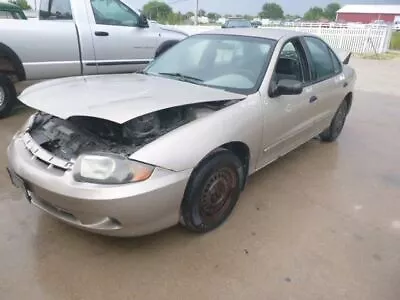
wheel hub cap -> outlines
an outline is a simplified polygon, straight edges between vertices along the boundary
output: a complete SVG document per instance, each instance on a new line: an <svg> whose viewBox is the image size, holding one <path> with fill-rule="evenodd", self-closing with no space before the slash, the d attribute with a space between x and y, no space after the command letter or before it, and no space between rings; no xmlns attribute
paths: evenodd
<svg viewBox="0 0 400 300"><path fill-rule="evenodd" d="M218 219L225 211L229 206L233 189L235 188L236 176L232 170L228 169L224 169L218 171L211 176L206 184L202 194L200 206L200 213L203 218Z"/></svg>

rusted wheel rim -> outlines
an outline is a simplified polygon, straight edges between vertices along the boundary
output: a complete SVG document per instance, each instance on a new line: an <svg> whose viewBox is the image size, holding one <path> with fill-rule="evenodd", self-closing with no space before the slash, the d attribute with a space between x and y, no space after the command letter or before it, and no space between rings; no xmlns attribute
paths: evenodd
<svg viewBox="0 0 400 300"><path fill-rule="evenodd" d="M210 176L205 185L202 192L200 204L200 208L199 212L201 217L205 223L212 222L218 222L224 214L230 207L233 200L233 191L236 189L238 180L236 172L230 168L223 168L216 171Z"/></svg>
<svg viewBox="0 0 400 300"><path fill-rule="evenodd" d="M4 104L6 95L5 96L5 91L3 87L0 86L0 107Z"/></svg>

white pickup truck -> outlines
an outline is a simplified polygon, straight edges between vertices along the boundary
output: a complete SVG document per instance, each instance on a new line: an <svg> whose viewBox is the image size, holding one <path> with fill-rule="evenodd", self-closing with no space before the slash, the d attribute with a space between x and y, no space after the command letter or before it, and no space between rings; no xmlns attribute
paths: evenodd
<svg viewBox="0 0 400 300"><path fill-rule="evenodd" d="M185 33L157 26L150 26L145 16L141 15L124 0L41 0L39 18L30 20L0 20L0 118L8 115L17 100L14 84L16 81L49 79L61 77L114 73L134 72L142 69L156 56L186 37Z"/></svg>

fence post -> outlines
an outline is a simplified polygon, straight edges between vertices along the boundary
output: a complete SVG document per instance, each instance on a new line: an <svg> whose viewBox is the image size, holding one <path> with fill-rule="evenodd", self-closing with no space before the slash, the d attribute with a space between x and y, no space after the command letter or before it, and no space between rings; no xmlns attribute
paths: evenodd
<svg viewBox="0 0 400 300"><path fill-rule="evenodd" d="M390 44L391 38L393 33L392 28L391 26L387 26L387 27L381 40L380 46L379 49L379 53L382 53L387 52L390 46Z"/></svg>
<svg viewBox="0 0 400 300"><path fill-rule="evenodd" d="M344 37L345 29L343 26L341 29L341 35L339 44L339 48L342 48L343 46L343 41Z"/></svg>
<svg viewBox="0 0 400 300"><path fill-rule="evenodd" d="M322 24L319 24L318 33L319 36L323 35L322 34Z"/></svg>
<svg viewBox="0 0 400 300"><path fill-rule="evenodd" d="M364 40L364 43L362 51L363 54L366 53L367 48L371 33L371 27L369 27L367 31L367 33Z"/></svg>

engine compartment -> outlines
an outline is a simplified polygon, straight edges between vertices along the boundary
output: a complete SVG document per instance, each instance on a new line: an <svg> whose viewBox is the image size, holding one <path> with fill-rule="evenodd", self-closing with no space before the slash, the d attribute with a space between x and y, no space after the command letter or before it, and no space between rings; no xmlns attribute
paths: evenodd
<svg viewBox="0 0 400 300"><path fill-rule="evenodd" d="M223 101L219 102L206 103L170 108L145 115L131 120L122 124L115 123L111 121L93 117L81 116L75 116L65 120L42 112L38 113L29 132L34 141L44 149L56 156L65 160L73 160L83 153L94 152L109 152L119 154L127 157L147 144L176 129L197 119L205 117L212 113L237 102L238 101Z"/></svg>

